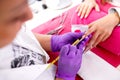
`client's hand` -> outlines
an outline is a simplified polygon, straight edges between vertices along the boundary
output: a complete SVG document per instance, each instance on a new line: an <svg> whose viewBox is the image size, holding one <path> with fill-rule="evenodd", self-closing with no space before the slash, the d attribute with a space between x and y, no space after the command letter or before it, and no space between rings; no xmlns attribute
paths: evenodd
<svg viewBox="0 0 120 80"><path fill-rule="evenodd" d="M78 33L68 32L70 33L66 33L62 35L53 35L51 39L51 48L53 52L60 51L61 47L67 44L71 44L77 39L82 37L83 33L78 32L80 33L76 32Z"/></svg>
<svg viewBox="0 0 120 80"><path fill-rule="evenodd" d="M87 45L86 51L87 50L88 50L92 48L97 46L99 43L104 41L110 37L113 31L116 26L116 24L117 26L119 22L119 18L117 12L113 13L111 13L93 22L88 25L88 29L85 33L85 35L88 35L93 33L93 35L91 39Z"/></svg>
<svg viewBox="0 0 120 80"><path fill-rule="evenodd" d="M76 12L78 12L78 16L80 16L82 18L87 18L93 8L95 8L96 11L100 11L99 6L96 1L97 0L84 0L77 8Z"/></svg>

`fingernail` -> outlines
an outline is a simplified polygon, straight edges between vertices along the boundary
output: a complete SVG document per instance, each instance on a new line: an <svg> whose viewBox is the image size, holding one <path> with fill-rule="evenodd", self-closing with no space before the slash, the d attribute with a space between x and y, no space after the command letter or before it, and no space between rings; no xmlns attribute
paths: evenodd
<svg viewBox="0 0 120 80"><path fill-rule="evenodd" d="M88 47L82 52L85 53L89 50L90 50Z"/></svg>
<svg viewBox="0 0 120 80"><path fill-rule="evenodd" d="M98 10L97 8L97 12L100 12L99 8Z"/></svg>
<svg viewBox="0 0 120 80"><path fill-rule="evenodd" d="M82 38L85 38L86 36L87 35L83 35Z"/></svg>
<svg viewBox="0 0 120 80"><path fill-rule="evenodd" d="M78 13L78 16L80 16L80 13Z"/></svg>
<svg viewBox="0 0 120 80"><path fill-rule="evenodd" d="M83 17L84 16L79 17L82 19Z"/></svg>
<svg viewBox="0 0 120 80"><path fill-rule="evenodd" d="M84 54L90 49L83 51L83 55Z"/></svg>
<svg viewBox="0 0 120 80"><path fill-rule="evenodd" d="M85 18L87 18L87 15L85 15Z"/></svg>

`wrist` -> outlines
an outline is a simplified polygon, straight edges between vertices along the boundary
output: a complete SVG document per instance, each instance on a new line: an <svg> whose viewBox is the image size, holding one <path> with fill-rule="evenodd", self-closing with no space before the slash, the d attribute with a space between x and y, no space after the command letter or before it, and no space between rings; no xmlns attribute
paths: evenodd
<svg viewBox="0 0 120 80"><path fill-rule="evenodd" d="M111 13L106 16L108 20L107 20L110 25L111 23L111 25L113 28L117 26L119 23L119 17L117 13L118 12L115 12Z"/></svg>
<svg viewBox="0 0 120 80"><path fill-rule="evenodd" d="M77 75L69 76L71 75L60 74L57 72L55 77L57 78L55 79L59 79L63 80L61 79L66 80L75 80L75 76Z"/></svg>
<svg viewBox="0 0 120 80"><path fill-rule="evenodd" d="M52 35L51 40L51 50L54 52L56 52L60 50L59 45L59 36L57 35Z"/></svg>
<svg viewBox="0 0 120 80"><path fill-rule="evenodd" d="M56 76L56 79L59 80L75 80L75 77L71 77L67 76L68 77L62 76Z"/></svg>
<svg viewBox="0 0 120 80"><path fill-rule="evenodd" d="M75 80L75 78L56 78L56 80Z"/></svg>
<svg viewBox="0 0 120 80"><path fill-rule="evenodd" d="M109 14L113 15L113 18L111 18L115 20L117 25L120 24L120 17L116 9L112 8L109 10Z"/></svg>
<svg viewBox="0 0 120 80"><path fill-rule="evenodd" d="M62 79L64 80L75 80L75 77L66 77L64 78Z"/></svg>
<svg viewBox="0 0 120 80"><path fill-rule="evenodd" d="M120 19L118 13L116 12L112 13L111 14L115 17L111 18L114 19L116 25L118 25L120 23Z"/></svg>

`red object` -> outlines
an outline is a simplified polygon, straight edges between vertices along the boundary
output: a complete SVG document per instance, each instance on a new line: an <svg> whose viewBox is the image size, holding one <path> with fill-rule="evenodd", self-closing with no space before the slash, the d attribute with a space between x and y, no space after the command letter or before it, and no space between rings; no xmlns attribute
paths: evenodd
<svg viewBox="0 0 120 80"><path fill-rule="evenodd" d="M73 32L82 32L80 30L76 30Z"/></svg>

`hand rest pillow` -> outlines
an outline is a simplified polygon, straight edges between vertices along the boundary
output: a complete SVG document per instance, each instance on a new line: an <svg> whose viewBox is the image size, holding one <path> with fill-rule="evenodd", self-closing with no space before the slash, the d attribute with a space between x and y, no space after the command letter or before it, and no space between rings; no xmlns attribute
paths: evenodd
<svg viewBox="0 0 120 80"><path fill-rule="evenodd" d="M116 26L111 35L108 39L103 42L102 42L98 45L105 49L117 55L120 55L120 27L118 26ZM90 23L106 15L106 13L105 13L101 11L102 12L97 12L94 10L92 10L89 16L85 19L86 18L81 19L77 14L78 13L74 13L72 16L71 23L71 25L76 25L79 24L77 25L81 24L85 24L85 25Z"/></svg>

